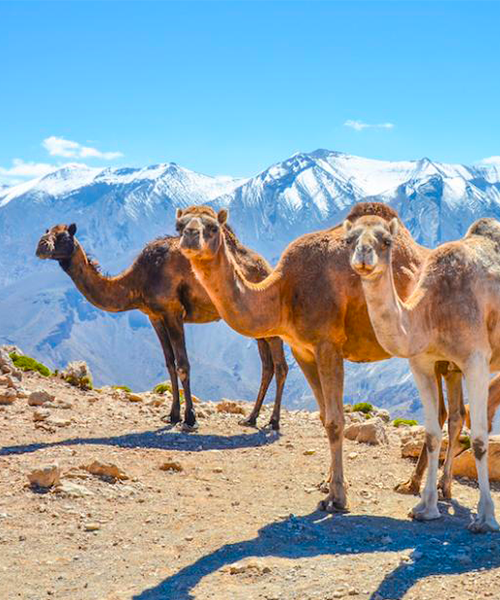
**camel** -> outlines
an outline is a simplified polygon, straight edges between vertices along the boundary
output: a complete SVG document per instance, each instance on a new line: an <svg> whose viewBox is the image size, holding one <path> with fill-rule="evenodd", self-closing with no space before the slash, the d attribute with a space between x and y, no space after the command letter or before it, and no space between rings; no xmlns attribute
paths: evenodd
<svg viewBox="0 0 500 600"><path fill-rule="evenodd" d="M359 279L350 267L348 246L345 241L342 226L305 235L292 242L284 252L277 266L269 276L259 283L250 282L233 257L223 232L229 211L223 209L216 213L212 208L199 206L177 211L177 230L181 237L180 247L222 318L237 332L250 337L278 336L291 346L292 351L314 393L329 441L331 456L328 495L318 508L331 512L347 508L342 457L344 419L343 406L343 361L370 362L386 359L391 356L378 342L371 326ZM394 276L398 293L405 299L412 292L429 251L403 232L395 241ZM365 215L377 215L388 221L397 216L393 209L381 203L360 203L353 208L347 219L353 222ZM462 402L460 373L451 369L445 375L452 415L459 413ZM416 470L410 481L398 487L400 492L417 493L426 463L425 445ZM450 440L458 440L463 422L460 418L450 421ZM451 494L451 465L445 470L443 493ZM441 416L443 424L447 413L443 401ZM450 465L456 445L450 442Z"/></svg>
<svg viewBox="0 0 500 600"><path fill-rule="evenodd" d="M120 312L137 309L147 315L160 341L171 382L173 399L170 415L171 425L180 422L180 401L178 377L182 383L185 399L184 419L182 427L185 431L191 431L197 427L190 386L190 365L185 344L184 323L206 323L220 320L216 309L204 289L193 274L189 263L180 250L178 237L166 236L150 243L145 247L130 267L115 277L104 276L100 271L97 264L89 259L75 235L77 229L75 224L54 226L40 238L36 253L39 258L57 260L62 269L69 275L79 290L94 306L109 312ZM244 425L255 426L268 388L274 375L276 379L276 393L274 407L269 425L274 431L279 429L281 400L288 371L282 340L271 336L256 340L262 364L261 384L254 407L247 419L240 422ZM260 256L237 242L228 225L224 232L233 257L251 281L261 281L271 270L270 265Z"/></svg>
<svg viewBox="0 0 500 600"><path fill-rule="evenodd" d="M435 361L446 361L457 365L464 375L469 399L471 423L471 440L474 453L480 491L477 516L469 526L472 532L500 531L489 486L488 469L488 397L489 373L500 369L500 222L484 217L471 225L463 239L441 245L430 253L420 273L417 284L409 296L403 299L398 292L391 266L396 259L396 248L402 227L397 218L388 221L375 216L364 216L354 223L344 222L346 244L351 248L350 259L353 272L359 275L373 328L381 345L392 355L408 358L424 406L426 426L426 443L429 465L427 479L421 500L412 510L411 516L419 521L440 518L436 480L442 433L438 416L438 392L434 375Z"/></svg>

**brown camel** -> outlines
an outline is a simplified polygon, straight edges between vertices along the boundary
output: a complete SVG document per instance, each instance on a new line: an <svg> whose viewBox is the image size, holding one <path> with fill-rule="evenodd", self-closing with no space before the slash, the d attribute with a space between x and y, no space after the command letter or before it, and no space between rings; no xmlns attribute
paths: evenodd
<svg viewBox="0 0 500 600"><path fill-rule="evenodd" d="M130 267L115 277L108 277L100 273L95 262L90 260L75 236L76 225L58 225L47 231L40 240L37 249L37 257L57 260L62 268L71 278L79 290L94 306L109 312L120 312L137 309L147 315L161 343L172 386L173 401L170 416L171 424L180 422L180 404L178 376L184 386L185 408L183 428L189 431L197 426L190 387L190 367L185 344L184 323L207 323L220 319L216 309L203 288L194 275L189 263L180 250L178 237L168 236L149 243L142 251ZM254 427L267 391L274 374L276 378L276 394L274 407L269 425L272 429L279 430L281 400L288 369L281 339L272 336L257 340L262 366L261 384L253 410L243 424ZM272 269L263 258L237 242L230 229L226 226L224 233L233 258L249 279L256 282L265 278Z"/></svg>
<svg viewBox="0 0 500 600"><path fill-rule="evenodd" d="M320 507L329 511L345 509L346 501L342 457L344 419L343 406L343 361L368 362L386 359L391 355L379 345L371 326L359 279L349 265L349 249L341 226L302 236L288 246L274 271L263 281L257 284L250 282L232 256L223 231L228 215L226 209L216 213L209 207L191 207L177 212L177 229L181 236L181 248L223 319L236 331L250 337L279 336L291 346L293 353L313 391L319 406L321 418L329 439L331 454L329 494ZM394 273L398 293L405 299L412 292L429 250L417 244L403 229L394 246ZM348 219L353 222L367 214L379 215L388 221L397 215L391 208L379 203L359 203L351 212ZM446 376L451 414L460 413L461 397L460 373L451 371ZM426 462L425 446L417 470L409 482L400 486L400 491L417 492ZM458 438L463 421L454 419L450 424L450 439ZM452 479L449 475L449 482L444 482L444 490L449 492ZM446 415L443 402L442 420ZM454 456L450 447L450 462Z"/></svg>
<svg viewBox="0 0 500 600"><path fill-rule="evenodd" d="M430 253L419 277L418 284L406 299L402 299L395 284L391 263L396 260L396 246L401 226L397 219L387 220L367 215L354 223L345 221L346 242L351 248L351 266L360 277L372 325L381 344L392 355L408 358L425 410L429 464L427 480L421 500L413 509L412 516L420 520L431 520L440 517L436 481L442 433L438 416L438 392L434 375L435 361L446 361L456 364L464 375L468 393L471 421L471 436L480 490L478 515L469 527L474 532L499 531L489 487L488 470L488 397L489 373L500 369L500 223L493 219L481 219L475 222L461 240L444 244Z"/></svg>

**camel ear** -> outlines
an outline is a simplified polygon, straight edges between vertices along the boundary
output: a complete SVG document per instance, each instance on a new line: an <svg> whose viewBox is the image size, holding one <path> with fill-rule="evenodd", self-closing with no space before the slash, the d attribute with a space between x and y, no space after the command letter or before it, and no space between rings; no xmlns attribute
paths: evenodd
<svg viewBox="0 0 500 600"><path fill-rule="evenodd" d="M68 231L71 236L74 236L77 230L77 227L75 223L69 224Z"/></svg>
<svg viewBox="0 0 500 600"><path fill-rule="evenodd" d="M351 221L347 219L343 222L343 228L345 233L347 233L352 229L353 225Z"/></svg>
<svg viewBox="0 0 500 600"><path fill-rule="evenodd" d="M392 236L394 237L397 235L399 228L399 223L397 218L395 217L390 221L389 225L389 229Z"/></svg>
<svg viewBox="0 0 500 600"><path fill-rule="evenodd" d="M227 222L228 218L228 210L226 209L221 209L218 213L217 215L217 219L219 223L219 224L223 225Z"/></svg>
<svg viewBox="0 0 500 600"><path fill-rule="evenodd" d="M178 208L177 207L176 214L176 219L180 219L182 217L183 213L182 209Z"/></svg>

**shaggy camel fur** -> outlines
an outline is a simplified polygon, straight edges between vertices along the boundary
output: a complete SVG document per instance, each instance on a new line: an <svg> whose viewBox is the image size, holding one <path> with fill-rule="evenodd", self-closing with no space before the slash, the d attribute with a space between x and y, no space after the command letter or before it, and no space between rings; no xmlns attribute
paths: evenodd
<svg viewBox="0 0 500 600"><path fill-rule="evenodd" d="M116 277L107 277L100 273L96 264L89 259L75 236L77 226L56 225L42 236L37 249L37 257L57 260L62 268L71 278L82 294L95 306L108 312L119 312L138 309L147 315L161 343L172 386L173 401L170 416L171 423L180 422L180 404L178 376L182 383L185 397L184 429L189 430L197 426L190 388L190 367L185 344L184 323L207 323L220 319L216 309L201 285L193 274L189 263L179 249L179 238L168 236L149 243L129 268ZM272 378L276 376L276 397L270 425L273 429L279 429L281 399L288 370L281 339L274 337L256 340L262 363L261 384L253 410L243 424L255 426L264 399ZM232 234L227 226L224 233L234 259L249 279L256 282L264 279L271 269L267 262L257 254L234 242Z"/></svg>
<svg viewBox="0 0 500 600"><path fill-rule="evenodd" d="M319 506L326 511L342 510L347 506L343 472L342 451L344 421L343 404L343 361L370 362L389 358L390 354L379 345L371 326L359 279L350 267L348 246L341 226L302 236L288 246L274 271L258 285L250 282L233 258L226 238L222 233L228 215L226 209L216 213L209 207L191 207L177 212L177 228L181 238L181 248L223 319L236 331L250 337L279 336L291 346L294 355L313 391L319 406L321 418L329 439L331 458L328 496ZM412 292L429 250L419 245L404 231L396 239L394 247L394 273L398 293L405 299ZM353 222L367 214L379 215L388 221L397 215L392 209L380 203L359 203L347 218ZM446 376L451 415L458 413L461 402L460 374L451 371ZM411 480L400 487L400 491L417 492L426 462L425 447L418 468ZM462 425L461 420L451 422L451 439L458 438ZM450 475L443 485L448 494L452 480ZM443 403L442 419L447 418ZM454 458L450 448L450 461Z"/></svg>
<svg viewBox="0 0 500 600"><path fill-rule="evenodd" d="M396 247L402 227L396 218L389 221L367 215L356 222L345 221L346 242L351 248L351 264L354 272L360 275L371 321L380 344L392 355L408 358L425 410L429 464L427 480L421 500L411 513L415 519L430 520L440 517L436 481L442 433L438 416L438 392L434 375L435 361L447 361L456 364L465 377L470 407L472 445L474 452L480 490L478 514L469 527L474 532L499 531L489 487L488 470L488 398L489 372L500 370L500 225L495 219L480 219L471 226L463 239L442 245L430 253L419 277L418 284L407 299L402 299L395 284L391 263L396 260Z"/></svg>

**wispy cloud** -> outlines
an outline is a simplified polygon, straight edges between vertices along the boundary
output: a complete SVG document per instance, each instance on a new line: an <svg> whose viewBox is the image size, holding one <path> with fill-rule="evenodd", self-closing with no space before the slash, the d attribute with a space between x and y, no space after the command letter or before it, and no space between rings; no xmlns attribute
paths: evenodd
<svg viewBox="0 0 500 600"><path fill-rule="evenodd" d="M103 152L95 148L83 145L77 142L54 136L51 136L43 140L42 145L49 153L52 156L59 156L67 158L97 158L107 160L112 160L123 156L122 152Z"/></svg>
<svg viewBox="0 0 500 600"><path fill-rule="evenodd" d="M484 165L488 165L499 166L500 168L500 156L493 156L486 158L479 161L479 164Z"/></svg>
<svg viewBox="0 0 500 600"><path fill-rule="evenodd" d="M362 131L365 129L394 129L394 124L389 122L385 123L375 124L371 124L363 122L359 120L348 120L344 122L344 126L351 128L357 131Z"/></svg>
<svg viewBox="0 0 500 600"><path fill-rule="evenodd" d="M12 160L12 166L7 168L0 167L0 179L8 183L12 183L13 184L19 182L19 178L25 179L28 178L35 178L40 177L57 168L53 165L44 163L26 162L17 158Z"/></svg>

